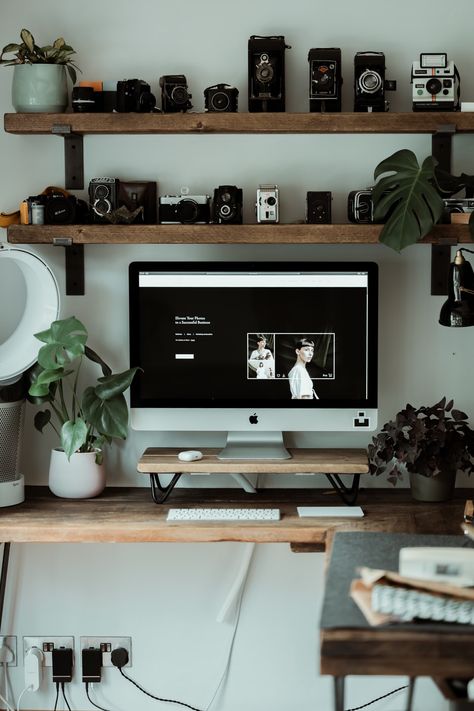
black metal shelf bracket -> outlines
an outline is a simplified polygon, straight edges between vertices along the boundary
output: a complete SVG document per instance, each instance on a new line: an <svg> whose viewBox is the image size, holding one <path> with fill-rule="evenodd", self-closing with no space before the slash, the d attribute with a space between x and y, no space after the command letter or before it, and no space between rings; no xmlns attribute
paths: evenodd
<svg viewBox="0 0 474 711"><path fill-rule="evenodd" d="M153 500L156 504L161 504L165 502L171 492L174 488L181 476L181 473L175 473L167 486L163 486L160 481L159 474L155 473L150 473L150 478L151 492Z"/></svg>
<svg viewBox="0 0 474 711"><path fill-rule="evenodd" d="M67 295L84 295L85 291L84 266L84 245L80 244L74 244L72 238L68 237L58 237L53 239L53 246L61 246L65 248L65 283Z"/></svg>
<svg viewBox="0 0 474 711"><path fill-rule="evenodd" d="M451 260L451 246L457 242L432 245L431 250L431 295L448 295L448 281L449 267ZM439 125L437 130L432 136L432 155L437 161L440 168L445 171L450 172L451 168L452 152L452 138L456 132L456 126L452 124Z"/></svg>
<svg viewBox="0 0 474 711"><path fill-rule="evenodd" d="M84 168L83 145L83 136L73 132L69 124L54 124L51 129L51 133L63 137L64 141L65 175L65 188L68 190L80 190L84 188Z"/></svg>
<svg viewBox="0 0 474 711"><path fill-rule="evenodd" d="M351 487L346 486L338 474L333 474L325 473L326 477L334 489L345 504L351 506L356 503L359 491L360 474L354 474L353 477Z"/></svg>

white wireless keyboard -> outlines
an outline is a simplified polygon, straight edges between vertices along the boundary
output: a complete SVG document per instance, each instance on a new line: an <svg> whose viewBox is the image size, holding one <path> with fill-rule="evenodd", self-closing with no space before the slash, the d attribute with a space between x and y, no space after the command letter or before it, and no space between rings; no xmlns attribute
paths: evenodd
<svg viewBox="0 0 474 711"><path fill-rule="evenodd" d="M206 521L272 521L280 519L280 509L256 508L170 508L167 516L167 520L176 521L197 521L201 520Z"/></svg>

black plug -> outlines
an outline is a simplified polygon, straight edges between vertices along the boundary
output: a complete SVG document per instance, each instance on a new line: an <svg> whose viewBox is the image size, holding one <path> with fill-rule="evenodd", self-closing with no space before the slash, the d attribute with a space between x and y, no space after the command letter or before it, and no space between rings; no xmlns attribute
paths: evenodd
<svg viewBox="0 0 474 711"><path fill-rule="evenodd" d="M59 648L53 648L52 653L52 681L59 683L72 682L73 656L73 650L70 648L61 647Z"/></svg>
<svg viewBox="0 0 474 711"><path fill-rule="evenodd" d="M101 682L102 652L99 648L91 648L82 649L82 681L86 683L95 682Z"/></svg>
<svg viewBox="0 0 474 711"><path fill-rule="evenodd" d="M114 649L111 653L111 661L114 666L121 669L128 663L129 659L129 655L127 650L122 647Z"/></svg>

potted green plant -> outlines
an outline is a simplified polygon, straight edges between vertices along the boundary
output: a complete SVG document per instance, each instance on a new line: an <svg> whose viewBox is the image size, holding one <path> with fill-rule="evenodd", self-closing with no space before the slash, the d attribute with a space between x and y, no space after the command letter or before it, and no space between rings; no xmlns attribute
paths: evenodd
<svg viewBox="0 0 474 711"><path fill-rule="evenodd" d="M454 176L444 171L440 170L435 159L429 155L420 165L415 154L409 150L403 149L393 154L379 163L375 168L374 177L377 181L372 194L374 205L374 221L384 221L379 240L383 243L399 251L423 238L443 216L443 198L448 198L464 189L474 187L474 178L465 174ZM472 212L469 224L470 238L474 240L474 212Z"/></svg>
<svg viewBox="0 0 474 711"><path fill-rule="evenodd" d="M0 64L7 66L14 66L14 73L12 87L12 102L16 112L42 112L53 113L64 112L68 105L68 97L66 69L74 85L76 81L76 72L77 66L73 57L77 53L62 37L58 38L50 45L41 46L37 45L31 31L22 28L20 35L21 43L10 43L5 46L0 55ZM14 55L9 58L4 55Z"/></svg>
<svg viewBox="0 0 474 711"><path fill-rule="evenodd" d="M474 432L468 424L466 414L453 408L453 400L448 402L444 398L433 406L423 406L416 408L409 404L402 410L396 414L395 419L385 424L380 432L373 438L368 450L370 472L377 476L384 473L388 474L388 481L395 485L402 478L405 471L409 473L412 494L415 499L423 501L442 501L451 498L454 490L456 475L458 471L470 474L474 467Z"/></svg>
<svg viewBox="0 0 474 711"><path fill-rule="evenodd" d="M50 328L34 335L43 345L39 350L37 363L30 372L29 401L38 404L48 404L47 408L36 413L34 420L35 428L41 432L49 424L59 436L61 447L52 451L49 485L54 494L69 498L87 498L98 494L105 487L105 475L102 452L104 445L116 438L126 439L128 429L128 407L123 393L130 385L138 368L132 368L114 375L110 368L97 353L86 345L88 334L84 325L74 317L55 321L51 324ZM81 397L79 393L79 374L84 357L98 365L102 373L96 384L86 387Z"/></svg>

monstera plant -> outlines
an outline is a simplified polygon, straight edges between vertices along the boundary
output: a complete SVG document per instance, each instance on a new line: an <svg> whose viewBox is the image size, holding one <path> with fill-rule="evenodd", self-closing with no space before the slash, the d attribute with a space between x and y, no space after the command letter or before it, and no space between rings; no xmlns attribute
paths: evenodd
<svg viewBox="0 0 474 711"><path fill-rule="evenodd" d="M454 176L438 168L436 160L430 155L420 165L415 154L411 150L404 149L396 152L378 164L374 172L374 177L377 181L372 193L374 204L374 221L385 221L380 236L380 241L398 251L422 239L443 216L443 198L448 198L464 189L474 187L474 178L465 174ZM471 239L474 239L474 211L469 224Z"/></svg>

